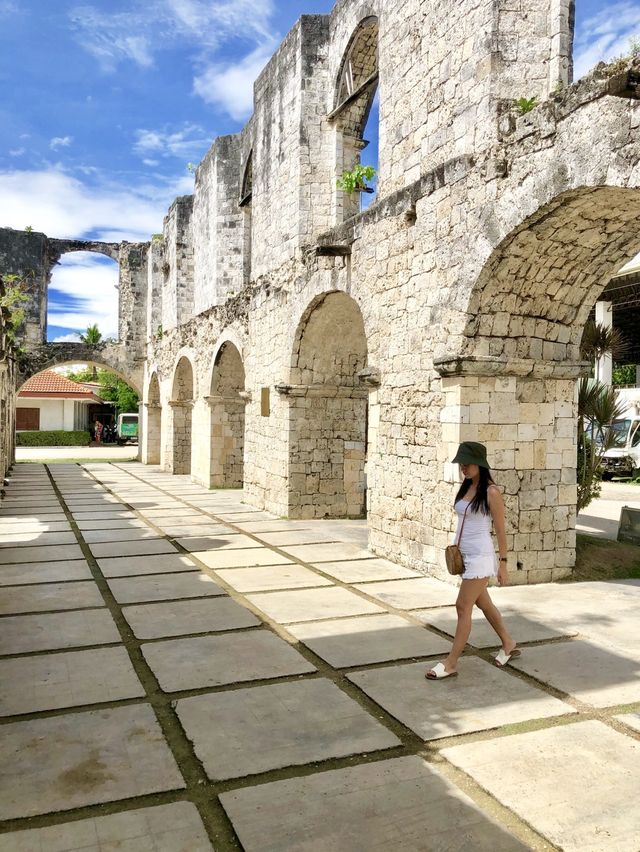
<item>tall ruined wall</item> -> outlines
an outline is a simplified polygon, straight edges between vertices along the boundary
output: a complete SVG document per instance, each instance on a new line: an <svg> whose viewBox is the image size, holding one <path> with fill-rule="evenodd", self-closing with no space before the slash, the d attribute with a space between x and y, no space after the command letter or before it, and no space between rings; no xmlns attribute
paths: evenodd
<svg viewBox="0 0 640 852"><path fill-rule="evenodd" d="M52 262L49 256L47 237L42 233L19 231L8 228L0 228L0 275L18 275L24 284L29 300L24 306L25 312L25 320L20 335L27 345L37 345L43 343L46 337L47 289Z"/></svg>

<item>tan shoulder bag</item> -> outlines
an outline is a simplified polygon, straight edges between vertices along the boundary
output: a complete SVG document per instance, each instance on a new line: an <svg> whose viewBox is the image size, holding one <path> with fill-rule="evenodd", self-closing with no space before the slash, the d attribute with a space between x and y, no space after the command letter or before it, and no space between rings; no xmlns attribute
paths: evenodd
<svg viewBox="0 0 640 852"><path fill-rule="evenodd" d="M464 513L459 535L458 542L446 547L445 552L445 559L448 572L452 575L462 575L465 567L462 553L459 547L463 531L467 512L471 503L468 503Z"/></svg>

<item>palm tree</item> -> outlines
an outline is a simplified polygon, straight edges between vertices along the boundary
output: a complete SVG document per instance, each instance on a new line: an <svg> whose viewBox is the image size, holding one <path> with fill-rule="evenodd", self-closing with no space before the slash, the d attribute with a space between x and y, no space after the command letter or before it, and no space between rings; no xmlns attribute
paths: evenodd
<svg viewBox="0 0 640 852"><path fill-rule="evenodd" d="M80 339L82 343L91 346L96 346L102 341L102 335L98 328L97 323L87 327L85 334L80 334ZM92 381L97 381L98 376L97 373L97 369L94 364L92 367Z"/></svg>

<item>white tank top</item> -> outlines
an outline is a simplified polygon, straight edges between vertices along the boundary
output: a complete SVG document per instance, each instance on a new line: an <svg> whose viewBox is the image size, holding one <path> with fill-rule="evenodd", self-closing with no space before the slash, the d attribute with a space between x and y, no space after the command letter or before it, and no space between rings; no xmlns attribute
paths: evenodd
<svg viewBox="0 0 640 852"><path fill-rule="evenodd" d="M454 506L457 516L458 523L454 539L454 543L458 544L465 559L474 556L494 555L494 547L491 535L492 519L490 514L485 514L481 511L473 512L468 501L461 499ZM465 511L467 509L461 540L460 539L460 532Z"/></svg>

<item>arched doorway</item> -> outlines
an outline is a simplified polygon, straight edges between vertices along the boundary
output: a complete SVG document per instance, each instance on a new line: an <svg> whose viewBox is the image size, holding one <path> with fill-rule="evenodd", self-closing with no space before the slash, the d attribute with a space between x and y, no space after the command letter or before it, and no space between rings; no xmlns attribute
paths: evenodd
<svg viewBox="0 0 640 852"><path fill-rule="evenodd" d="M361 310L351 297L341 292L331 292L318 297L306 311L298 327L292 357L291 382L286 391L289 397L289 515L294 518L361 518L366 514L366 488L365 471L367 448L368 389L363 385L362 374L367 364L367 344Z"/></svg>
<svg viewBox="0 0 640 852"><path fill-rule="evenodd" d="M172 439L171 450L169 454L167 469L174 474L191 474L192 422L192 410L194 402L194 374L191 362L186 356L182 356L179 360L174 373L171 395L170 406L172 414L172 427L171 431Z"/></svg>
<svg viewBox="0 0 640 852"><path fill-rule="evenodd" d="M542 582L568 575L575 561L577 430L577 378L590 370L579 351L586 320L614 273L640 249L636 224L640 213L640 190L615 187L575 189L561 194L518 225L496 246L471 289L467 310L468 319L458 353L435 363L443 379L444 409L448 418L447 458L451 458L458 440L479 440L486 444L505 491L511 568L516 582Z"/></svg>
<svg viewBox="0 0 640 852"><path fill-rule="evenodd" d="M162 413L159 380L156 372L154 372L148 385L145 406L146 415L143 436L143 461L147 464L161 464Z"/></svg>
<svg viewBox="0 0 640 852"><path fill-rule="evenodd" d="M244 397L245 383L245 373L240 353L232 342L224 342L215 358L211 386L211 394L207 399L211 412L211 463L210 484L211 488L239 488L243 487L244 467L245 408L246 401Z"/></svg>

